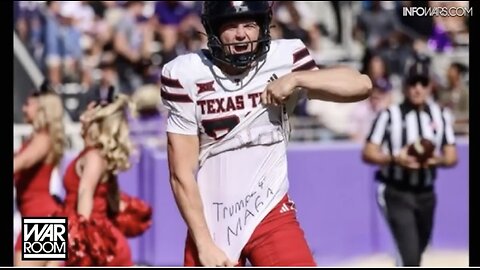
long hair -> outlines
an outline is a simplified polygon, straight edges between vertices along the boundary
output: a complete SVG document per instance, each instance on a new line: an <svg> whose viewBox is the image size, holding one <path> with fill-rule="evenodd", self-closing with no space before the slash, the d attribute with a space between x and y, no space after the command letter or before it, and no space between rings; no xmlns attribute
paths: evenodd
<svg viewBox="0 0 480 270"><path fill-rule="evenodd" d="M111 215L117 214L119 210L119 190L117 180L117 174L130 168L130 155L132 151L132 143L129 136L129 131L126 114L126 110L129 104L129 98L125 95L118 95L113 102L105 106L98 106L84 116L88 125L89 125L86 136L89 138L91 145L86 145L99 149L101 154L107 163L108 182L109 188L108 196L109 210Z"/></svg>
<svg viewBox="0 0 480 270"><path fill-rule="evenodd" d="M33 120L33 128L35 132L47 131L52 143L52 152L54 155L54 164L58 165L63 156L66 145L66 138L63 120L64 109L60 97L55 93L45 93L35 97L39 102L39 108Z"/></svg>

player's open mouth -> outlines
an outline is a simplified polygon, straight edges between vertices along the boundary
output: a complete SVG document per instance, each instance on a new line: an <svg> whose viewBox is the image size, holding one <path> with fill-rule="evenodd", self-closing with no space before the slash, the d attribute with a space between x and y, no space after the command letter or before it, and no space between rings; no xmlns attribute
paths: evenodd
<svg viewBox="0 0 480 270"><path fill-rule="evenodd" d="M233 48L234 46L234 51L237 53L241 53L246 52L249 48L248 43L243 43L245 44L234 45Z"/></svg>

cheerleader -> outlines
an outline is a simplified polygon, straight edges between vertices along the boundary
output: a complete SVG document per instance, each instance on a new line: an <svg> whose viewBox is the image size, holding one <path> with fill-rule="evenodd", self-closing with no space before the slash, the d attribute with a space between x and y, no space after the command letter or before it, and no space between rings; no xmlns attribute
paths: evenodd
<svg viewBox="0 0 480 270"><path fill-rule="evenodd" d="M38 217L51 215L57 210L59 206L56 200L51 196L49 187L52 172L62 158L66 143L63 123L62 120L64 111L61 99L45 82L41 87L28 98L22 109L27 123L33 126L33 132L29 139L22 145L20 149L14 156L14 182L16 190L16 198L17 206L22 217ZM22 232L19 233L15 246L15 266L38 266L57 265L56 261L50 264L46 261L21 261L21 254Z"/></svg>
<svg viewBox="0 0 480 270"><path fill-rule="evenodd" d="M132 148L126 116L128 97L124 95L113 96L113 88L109 88L107 100L92 102L80 118L85 147L73 161L68 165L64 178L64 185L66 192L64 208L59 216L67 216L69 225L69 241L67 266L133 266L131 251L126 237L137 236L144 232L151 224L151 208L143 202L120 191L117 181L117 174L128 169L130 165L129 161Z"/></svg>

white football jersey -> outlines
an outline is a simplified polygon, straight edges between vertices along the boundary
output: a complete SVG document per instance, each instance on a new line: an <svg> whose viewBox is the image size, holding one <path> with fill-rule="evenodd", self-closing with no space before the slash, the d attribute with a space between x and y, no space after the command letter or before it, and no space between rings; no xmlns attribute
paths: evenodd
<svg viewBox="0 0 480 270"><path fill-rule="evenodd" d="M273 40L266 58L245 74L234 76L225 74L201 51L180 56L165 65L162 72L161 98L169 111L167 126L167 132L200 136L200 156L197 180L204 208L204 213L211 235L218 246L225 251L231 260L238 260L244 246L261 220L265 217L287 192L289 185L287 175L286 144L288 140L289 126L286 111L292 111L300 94L289 100L287 108L279 106L264 106L260 100L260 96L269 82L293 71L317 69L316 65L302 41L294 38L294 40Z"/></svg>

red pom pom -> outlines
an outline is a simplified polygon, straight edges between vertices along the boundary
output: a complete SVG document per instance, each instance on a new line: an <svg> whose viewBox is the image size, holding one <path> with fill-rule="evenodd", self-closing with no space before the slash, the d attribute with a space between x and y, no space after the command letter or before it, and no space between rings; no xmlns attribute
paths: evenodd
<svg viewBox="0 0 480 270"><path fill-rule="evenodd" d="M112 224L106 218L94 219L87 219L73 211L61 210L55 213L54 216L68 217L68 245L67 249L68 255L67 266L105 266L114 259L115 254L116 238L112 231Z"/></svg>
<svg viewBox="0 0 480 270"><path fill-rule="evenodd" d="M88 221L83 221L85 225L85 234L86 236L84 240L88 246L88 253L92 259L94 265L102 266L106 265L114 259L115 255L116 238L112 231L112 224L105 219L91 219Z"/></svg>
<svg viewBox="0 0 480 270"><path fill-rule="evenodd" d="M134 237L138 236L142 234L151 226L152 222L152 210L150 206L145 202L135 197L130 196L124 193L121 193L121 206L125 205L123 210L122 208L113 221L115 226L127 237Z"/></svg>

